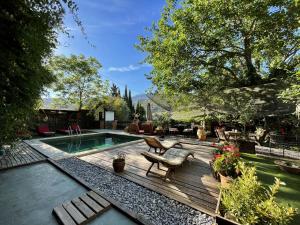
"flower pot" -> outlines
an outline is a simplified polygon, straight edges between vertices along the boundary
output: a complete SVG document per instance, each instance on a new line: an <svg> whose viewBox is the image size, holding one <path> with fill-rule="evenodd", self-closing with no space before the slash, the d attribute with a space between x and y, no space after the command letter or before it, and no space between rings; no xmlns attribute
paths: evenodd
<svg viewBox="0 0 300 225"><path fill-rule="evenodd" d="M221 181L221 185L223 188L227 188L231 185L230 184L233 180L234 179L228 176L223 176L223 175L219 173L219 176Z"/></svg>
<svg viewBox="0 0 300 225"><path fill-rule="evenodd" d="M204 129L202 128L198 128L197 133L198 139L201 141L205 141L206 139L206 133Z"/></svg>
<svg viewBox="0 0 300 225"><path fill-rule="evenodd" d="M115 172L119 173L124 171L125 163L125 159L117 159L113 160L113 167Z"/></svg>

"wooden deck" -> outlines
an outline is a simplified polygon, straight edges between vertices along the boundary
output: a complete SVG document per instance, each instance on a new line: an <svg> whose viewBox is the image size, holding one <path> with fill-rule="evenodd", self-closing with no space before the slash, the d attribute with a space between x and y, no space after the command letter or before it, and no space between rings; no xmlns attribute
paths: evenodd
<svg viewBox="0 0 300 225"><path fill-rule="evenodd" d="M214 215L217 203L218 193L219 195L218 184L212 176L209 166L209 161L211 157L210 148L198 145L183 144L184 148L193 150L195 153L195 159L190 158L189 161L185 162L182 167L178 168L175 173L172 180L165 182L159 176L151 174L146 177L146 172L151 163L146 160L140 153L149 149L145 142L101 152L90 155L80 157L80 159L112 171L112 161L114 156L120 151L126 153L126 162L125 171L119 175L143 186L196 209L200 211ZM153 167L152 171L163 176L165 174L166 168L162 166L158 169Z"/></svg>
<svg viewBox="0 0 300 225"><path fill-rule="evenodd" d="M6 169L23 165L30 164L42 161L46 159L46 158L36 151L26 144L22 142L16 146L10 153L0 157L0 170L2 169Z"/></svg>

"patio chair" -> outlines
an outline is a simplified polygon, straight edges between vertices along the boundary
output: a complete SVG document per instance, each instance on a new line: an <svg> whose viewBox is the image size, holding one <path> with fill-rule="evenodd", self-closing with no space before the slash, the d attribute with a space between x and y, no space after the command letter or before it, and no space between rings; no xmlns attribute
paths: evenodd
<svg viewBox="0 0 300 225"><path fill-rule="evenodd" d="M166 152L162 155L158 155L154 153L148 152L143 152L141 153L151 164L146 173L146 177L150 173L154 173L150 171L155 163L156 163L159 170L159 163L160 163L166 167L167 167L167 170L165 176L163 176L164 180L165 180L170 177L171 173L174 173L176 168L180 166L187 160L188 156L192 156L194 159L194 154L193 152L189 150L172 148Z"/></svg>
<svg viewBox="0 0 300 225"><path fill-rule="evenodd" d="M38 126L37 129L36 128L38 134L42 136L51 136L55 135L55 132L50 131L48 125L46 124L45 124Z"/></svg>
<svg viewBox="0 0 300 225"><path fill-rule="evenodd" d="M215 131L217 137L219 142L222 141L230 142L228 141L230 141L229 138L225 133L225 129L223 128L216 128Z"/></svg>
<svg viewBox="0 0 300 225"><path fill-rule="evenodd" d="M144 130L140 130L138 124L134 123L130 123L132 124L129 124L128 129L128 133L135 134L144 134Z"/></svg>
<svg viewBox="0 0 300 225"><path fill-rule="evenodd" d="M150 148L149 148L148 152L153 148L155 149L155 153L159 153L157 151L157 149L161 150L159 152L160 155L164 153L169 149L176 146L176 145L182 148L182 144L177 141L167 141L167 140L160 142L157 138L153 137L145 137L144 139L147 144Z"/></svg>

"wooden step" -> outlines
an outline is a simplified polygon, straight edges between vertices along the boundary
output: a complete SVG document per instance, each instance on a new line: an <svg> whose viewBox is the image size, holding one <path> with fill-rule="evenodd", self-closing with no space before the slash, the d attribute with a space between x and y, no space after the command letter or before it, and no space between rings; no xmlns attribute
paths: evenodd
<svg viewBox="0 0 300 225"><path fill-rule="evenodd" d="M103 198L95 191L90 191L68 202L66 202L58 206L53 209L53 213L57 218L59 223L65 225L78 225L85 224L111 207L111 204Z"/></svg>

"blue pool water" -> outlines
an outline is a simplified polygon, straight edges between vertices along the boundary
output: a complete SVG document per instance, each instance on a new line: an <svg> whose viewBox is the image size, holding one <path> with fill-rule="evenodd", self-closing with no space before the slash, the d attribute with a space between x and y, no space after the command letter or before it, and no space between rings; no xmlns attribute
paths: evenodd
<svg viewBox="0 0 300 225"><path fill-rule="evenodd" d="M47 140L43 140L41 141L45 143L61 150L68 153L74 153L86 151L94 149L102 149L113 146L115 145L124 143L141 139L142 138L131 136L105 133L103 134L96 134L80 136L72 136L64 138L51 139Z"/></svg>

